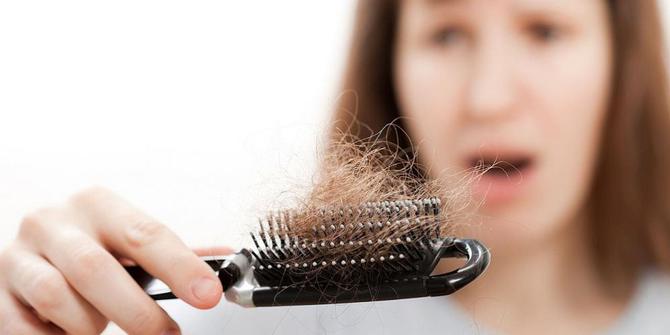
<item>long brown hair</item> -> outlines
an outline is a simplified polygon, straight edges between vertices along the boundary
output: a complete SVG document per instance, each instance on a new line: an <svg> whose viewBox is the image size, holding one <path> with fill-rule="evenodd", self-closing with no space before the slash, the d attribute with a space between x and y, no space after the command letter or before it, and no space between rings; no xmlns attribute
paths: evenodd
<svg viewBox="0 0 670 335"><path fill-rule="evenodd" d="M610 24L614 42L614 74L612 82L612 93L598 163L586 207L590 215L590 238L597 265L614 291L630 287L639 274L648 267L670 269L670 115L664 58L663 36L658 9L655 0L608 0ZM342 95L338 102L334 124L339 127L344 124L354 133L362 130L356 125L363 125L375 133L392 121L402 127L392 79L392 61L399 0L363 0L358 5L351 47L343 82ZM401 145L407 143L400 138Z"/></svg>

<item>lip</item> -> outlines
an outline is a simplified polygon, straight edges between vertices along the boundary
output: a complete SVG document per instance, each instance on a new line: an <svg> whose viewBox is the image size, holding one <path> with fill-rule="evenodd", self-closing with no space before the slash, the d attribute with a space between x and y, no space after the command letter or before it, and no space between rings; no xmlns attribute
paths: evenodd
<svg viewBox="0 0 670 335"><path fill-rule="evenodd" d="M538 167L538 157L529 151L506 148L501 148L498 150L490 150L486 152L477 151L477 154L469 155L464 164L470 169L480 170L482 174L478 176L472 186L472 192L474 196L483 200L483 205L487 207L508 203L523 196L534 178Z"/></svg>

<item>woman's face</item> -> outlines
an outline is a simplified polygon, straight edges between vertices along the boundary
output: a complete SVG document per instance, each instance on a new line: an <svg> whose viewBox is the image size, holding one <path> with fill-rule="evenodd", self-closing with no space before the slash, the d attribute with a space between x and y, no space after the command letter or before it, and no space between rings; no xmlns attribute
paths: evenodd
<svg viewBox="0 0 670 335"><path fill-rule="evenodd" d="M483 201L477 212L483 221L481 237L497 245L496 241L535 242L549 237L574 220L587 194L599 147L599 140L607 107L612 67L610 34L606 1L597 0L402 0L400 6L393 73L398 102L421 160L434 177L443 172L471 171L478 166L487 167L498 160L498 168L490 169L473 187L475 197Z"/></svg>

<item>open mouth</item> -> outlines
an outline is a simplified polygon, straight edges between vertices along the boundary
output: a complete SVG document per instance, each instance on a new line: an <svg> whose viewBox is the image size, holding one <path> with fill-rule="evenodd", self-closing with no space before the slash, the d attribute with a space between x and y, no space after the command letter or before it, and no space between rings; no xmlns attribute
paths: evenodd
<svg viewBox="0 0 670 335"><path fill-rule="evenodd" d="M502 159L500 158L492 158L480 157L470 160L470 167L476 171L484 174L484 176L497 177L508 177L521 174L532 166L533 161L531 157L519 157Z"/></svg>
<svg viewBox="0 0 670 335"><path fill-rule="evenodd" d="M483 199L487 207L492 208L496 206L505 204L526 194L531 188L541 164L539 157L527 151L509 150L503 150L489 151L484 153L479 152L468 157L464 162L468 169L474 172L477 176L473 185L473 194Z"/></svg>

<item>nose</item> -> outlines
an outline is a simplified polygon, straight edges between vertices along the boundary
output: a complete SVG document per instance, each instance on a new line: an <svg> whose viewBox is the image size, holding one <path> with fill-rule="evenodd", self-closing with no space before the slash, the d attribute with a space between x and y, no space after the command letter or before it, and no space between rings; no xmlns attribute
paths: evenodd
<svg viewBox="0 0 670 335"><path fill-rule="evenodd" d="M498 35L479 44L476 48L470 63L470 80L467 101L467 108L468 116L479 121L488 121L503 118L512 112L516 98L516 90L513 75L512 48L504 42L502 36Z"/></svg>

